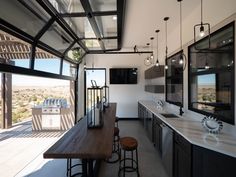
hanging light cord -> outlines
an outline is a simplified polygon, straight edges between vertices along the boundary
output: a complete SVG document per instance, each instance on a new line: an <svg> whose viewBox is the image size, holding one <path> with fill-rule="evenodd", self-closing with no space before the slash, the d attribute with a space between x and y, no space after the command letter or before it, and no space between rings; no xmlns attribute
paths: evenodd
<svg viewBox="0 0 236 177"><path fill-rule="evenodd" d="M180 45L182 51L182 4L180 0Z"/></svg>
<svg viewBox="0 0 236 177"><path fill-rule="evenodd" d="M166 59L167 57L168 52L167 41L167 19L165 22L165 27L166 35L165 33L166 37L165 35L166 41Z"/></svg>
<svg viewBox="0 0 236 177"><path fill-rule="evenodd" d="M201 1L201 24L203 24L203 7L202 0Z"/></svg>
<svg viewBox="0 0 236 177"><path fill-rule="evenodd" d="M158 58L158 30L157 33L157 55L156 53L157 56L157 60Z"/></svg>

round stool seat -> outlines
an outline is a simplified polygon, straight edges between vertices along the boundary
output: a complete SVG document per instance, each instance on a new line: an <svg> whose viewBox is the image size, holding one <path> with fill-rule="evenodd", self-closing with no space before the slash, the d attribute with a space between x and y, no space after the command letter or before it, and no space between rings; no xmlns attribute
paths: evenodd
<svg viewBox="0 0 236 177"><path fill-rule="evenodd" d="M136 139L132 137L124 137L120 139L120 144L122 149L129 151L135 150L137 148L138 144L138 143Z"/></svg>
<svg viewBox="0 0 236 177"><path fill-rule="evenodd" d="M114 136L119 136L119 128L115 127L114 128Z"/></svg>

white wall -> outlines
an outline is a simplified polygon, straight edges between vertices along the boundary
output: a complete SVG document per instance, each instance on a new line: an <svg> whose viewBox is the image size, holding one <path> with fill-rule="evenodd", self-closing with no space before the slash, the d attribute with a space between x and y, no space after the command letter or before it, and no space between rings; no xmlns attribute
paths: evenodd
<svg viewBox="0 0 236 177"><path fill-rule="evenodd" d="M115 54L111 55L105 54L100 54L98 55L87 55L85 59L86 59L86 64L87 68L91 68L92 66L93 61L94 63L94 67L97 68L106 68L107 74L107 83L109 87L110 95L110 102L117 102L117 116L121 118L136 118L138 112L137 108L137 104L138 100L151 99L152 99L153 95L146 92L144 90L145 81L144 76L144 70L148 68L144 65L144 59L147 54L137 55L139 54ZM138 84L124 85L114 85L110 85L109 82L109 68L114 68L117 67L122 67L126 68L130 67L134 67L138 68ZM155 95L156 98L159 95Z"/></svg>

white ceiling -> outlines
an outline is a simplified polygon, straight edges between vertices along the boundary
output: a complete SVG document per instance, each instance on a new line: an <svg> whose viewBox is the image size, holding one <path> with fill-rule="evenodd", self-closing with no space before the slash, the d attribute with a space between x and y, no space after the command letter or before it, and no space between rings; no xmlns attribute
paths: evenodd
<svg viewBox="0 0 236 177"><path fill-rule="evenodd" d="M123 41L123 48L133 48L134 45L141 46L145 46L147 42L150 42L150 37L152 36L155 38L153 43L155 48L156 44L156 35L155 30L158 29L160 30L159 37L159 41L163 41L165 36L165 24L163 18L167 16L170 17L168 24L168 33L171 33L174 29L179 28L179 2L176 0L126 0L126 9L124 30ZM200 0L182 0L182 10L183 22L187 18L189 14L197 8L199 8L199 16L200 14ZM200 16L199 19L200 22Z"/></svg>

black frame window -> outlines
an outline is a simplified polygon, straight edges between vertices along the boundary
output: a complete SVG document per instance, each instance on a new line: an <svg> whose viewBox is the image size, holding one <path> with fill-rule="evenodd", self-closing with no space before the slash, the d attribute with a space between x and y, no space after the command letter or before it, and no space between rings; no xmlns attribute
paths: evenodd
<svg viewBox="0 0 236 177"><path fill-rule="evenodd" d="M207 116L212 116L217 118L227 123L234 124L234 78L235 68L234 70L235 46L234 37L235 31L234 22L233 22L211 34L210 43L210 49L203 49L209 37L206 37L188 47L188 55L189 61L188 68L188 86L189 93L188 109L200 113Z"/></svg>
<svg viewBox="0 0 236 177"><path fill-rule="evenodd" d="M183 107L183 65L179 64L180 56L183 51L179 51L179 52L171 56L166 59L166 64L168 67L165 72L165 88L166 102L179 106Z"/></svg>

